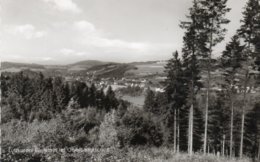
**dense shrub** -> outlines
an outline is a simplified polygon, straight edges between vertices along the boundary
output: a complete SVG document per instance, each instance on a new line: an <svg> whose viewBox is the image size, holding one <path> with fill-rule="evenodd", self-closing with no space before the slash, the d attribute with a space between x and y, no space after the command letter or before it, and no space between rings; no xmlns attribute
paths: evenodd
<svg viewBox="0 0 260 162"><path fill-rule="evenodd" d="M162 131L160 127L155 121L149 113L142 111L144 110L134 109L136 110L131 110L127 111L121 120L120 122L119 137L123 144L130 145L136 145L134 146L143 145L147 145L158 146L162 145L163 141L163 135Z"/></svg>
<svg viewBox="0 0 260 162"><path fill-rule="evenodd" d="M113 111L106 114L103 121L100 126L99 137L99 144L103 147L117 147L119 146L118 133L116 122L117 122L117 115L115 110L113 110Z"/></svg>

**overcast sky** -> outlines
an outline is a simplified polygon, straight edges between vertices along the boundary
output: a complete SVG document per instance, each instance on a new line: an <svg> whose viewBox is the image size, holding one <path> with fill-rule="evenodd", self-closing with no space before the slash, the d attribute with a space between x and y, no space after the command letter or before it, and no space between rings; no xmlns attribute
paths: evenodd
<svg viewBox="0 0 260 162"><path fill-rule="evenodd" d="M64 64L82 60L96 60L122 62L142 61L151 60L165 60L170 58L173 51L181 49L182 43L183 30L179 28L180 21L185 19L192 0L0 0L0 51L1 61L28 62L47 64ZM215 55L218 55L224 48L225 44L240 26L240 22L242 9L245 6L246 0L229 0L228 5L232 10L227 16L231 19L231 23L227 26L228 30L226 41L215 48Z"/></svg>

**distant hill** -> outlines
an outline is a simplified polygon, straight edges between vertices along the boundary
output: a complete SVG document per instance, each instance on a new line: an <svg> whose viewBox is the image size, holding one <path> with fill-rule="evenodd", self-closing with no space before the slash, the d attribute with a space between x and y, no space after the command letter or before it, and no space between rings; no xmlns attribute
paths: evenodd
<svg viewBox="0 0 260 162"><path fill-rule="evenodd" d="M46 68L42 65L31 63L33 64L23 63L7 62L1 62L1 69L12 68L30 68L39 69L43 69Z"/></svg>
<svg viewBox="0 0 260 162"><path fill-rule="evenodd" d="M87 71L90 72L95 72L95 75L102 78L113 77L124 77L125 73L130 70L134 69L137 67L127 64L111 63L107 63L109 64L98 65L88 69Z"/></svg>
<svg viewBox="0 0 260 162"><path fill-rule="evenodd" d="M4 71L15 72L20 71L24 69L36 70L36 71L40 70L40 71L45 69L46 68L42 65L36 64L31 63L33 64L22 63L8 62L1 62L1 70Z"/></svg>
<svg viewBox="0 0 260 162"><path fill-rule="evenodd" d="M73 66L77 65L82 66L87 66L85 65L89 66L93 66L105 64L110 63L112 62L106 62L95 60L83 60L85 61L80 61L69 65Z"/></svg>
<svg viewBox="0 0 260 162"><path fill-rule="evenodd" d="M140 62L132 62L128 64L134 65L138 65L151 64L158 62L156 61L144 61Z"/></svg>
<svg viewBox="0 0 260 162"><path fill-rule="evenodd" d="M72 71L77 71L84 70L88 69L92 67L102 65L110 63L108 62L104 62L96 60L86 60L78 62L68 65L69 67L69 69L67 70Z"/></svg>
<svg viewBox="0 0 260 162"><path fill-rule="evenodd" d="M62 75L70 74L81 75L86 75L89 73L95 73L96 78L97 77L103 78L114 77L122 77L131 75L132 76L142 76L158 74L162 74L163 72L164 66L164 62L160 61L135 62L131 63L124 63L106 62L95 60L86 60L78 62L72 64L64 65L49 65L29 64L23 63L3 62L2 65L1 70L4 71L14 72L18 72L22 70L27 69L35 71L41 71L49 75L55 75L53 74Z"/></svg>

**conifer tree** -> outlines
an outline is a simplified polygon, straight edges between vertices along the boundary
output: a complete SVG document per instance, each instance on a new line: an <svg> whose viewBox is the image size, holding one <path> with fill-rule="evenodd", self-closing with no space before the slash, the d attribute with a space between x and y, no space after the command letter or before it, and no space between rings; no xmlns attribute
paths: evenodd
<svg viewBox="0 0 260 162"><path fill-rule="evenodd" d="M88 96L89 100L89 106L91 106L95 107L96 105L96 90L97 92L95 85L93 84L91 84L91 87L89 89L89 98Z"/></svg>
<svg viewBox="0 0 260 162"><path fill-rule="evenodd" d="M244 141L244 137L245 115L245 110L247 110L248 100L247 101L248 93L249 83L255 74L253 73L252 72L255 66L256 61L255 61L257 58L255 54L256 48L256 40L259 34L259 21L260 23L259 15L260 7L259 0L248 0L244 11L243 14L242 24L239 30L239 33L245 43L244 53L244 57L245 59L243 63L243 67L242 69L244 77L243 78L243 85L242 83L243 89L243 104L241 118L241 128L240 147L239 156L242 157L243 155Z"/></svg>
<svg viewBox="0 0 260 162"><path fill-rule="evenodd" d="M224 74L224 84L222 85L224 89L227 93L228 98L230 107L230 113L231 111L230 118L230 140L229 144L230 151L229 149L230 156L231 158L233 151L233 137L234 117L234 104L236 96L237 90L238 85L239 87L239 78L237 77L242 66L243 58L243 51L244 47L240 44L240 41L238 35L234 35L236 36L232 37L231 42L227 44L226 48L221 57L221 67L223 68Z"/></svg>
<svg viewBox="0 0 260 162"><path fill-rule="evenodd" d="M204 139L204 143L203 148L204 154L206 154L207 146L208 120L208 116L209 106L211 83L212 60L212 56L213 48L224 39L224 34L225 36L226 29L222 27L224 25L229 23L229 19L225 18L226 13L230 11L230 10L231 9L226 6L227 0L201 0L200 3L203 9L203 14L198 18L203 19L203 30L202 28L203 35L203 46L201 46L202 50L203 50L201 54L204 59L206 59L207 78L206 83L206 95L205 116L205 122Z"/></svg>
<svg viewBox="0 0 260 162"><path fill-rule="evenodd" d="M105 96L104 91L102 87L101 89L97 91L97 96L96 94L97 98L97 108L101 110L104 108L105 108L105 102L104 104Z"/></svg>
<svg viewBox="0 0 260 162"><path fill-rule="evenodd" d="M55 79L54 77L53 84L53 89L56 100L56 105L57 103L56 108L58 112L61 112L66 107L69 101L66 93L69 93L65 91L67 90L65 88L64 90L63 82L62 78L58 77L56 77Z"/></svg>
<svg viewBox="0 0 260 162"><path fill-rule="evenodd" d="M33 96L34 90L33 86L30 79L27 75L22 72L19 72L19 73L12 76L10 80L10 86L8 89L7 96L7 101L12 110L11 110L16 118L18 118L26 121L30 119L28 117L34 105L32 104L31 100Z"/></svg>
<svg viewBox="0 0 260 162"><path fill-rule="evenodd" d="M146 92L146 94L143 108L144 108L145 111L150 112L154 112L155 106L155 94L149 87Z"/></svg>
<svg viewBox="0 0 260 162"><path fill-rule="evenodd" d="M116 97L115 92L113 91L111 86L109 86L107 91L106 94L106 108L107 112L111 110L112 109L117 109L117 108L119 104Z"/></svg>
<svg viewBox="0 0 260 162"><path fill-rule="evenodd" d="M89 101L90 103L89 98L89 90L88 86L84 83L80 83L79 91L80 93L78 95L78 99L81 106L82 107L87 108L89 105Z"/></svg>
<svg viewBox="0 0 260 162"><path fill-rule="evenodd" d="M164 83L165 85L165 92L167 95L168 102L169 106L168 114L169 118L173 118L172 119L168 121L173 121L173 123L169 125L173 127L173 134L174 152L177 152L177 130L179 126L179 120L177 117L177 112L179 112L181 107L185 105L186 96L187 94L186 89L186 85L184 85L184 81L182 67L182 63L180 59L177 51L173 54L173 58L169 60L166 66L165 67L165 71L167 75L167 78Z"/></svg>
<svg viewBox="0 0 260 162"><path fill-rule="evenodd" d="M229 128L228 130L230 120L229 119L229 112L227 108L226 102L227 96L226 98L227 93L224 91L218 91L216 97L216 99L212 100L214 103L212 110L212 111L208 112L211 117L209 121L209 146L210 150L214 153L221 152L223 156L225 152L225 142L227 136L228 138Z"/></svg>
<svg viewBox="0 0 260 162"><path fill-rule="evenodd" d="M185 29L186 29L185 34L183 38L183 43L184 43L182 51L183 55L183 65L184 83L187 87L187 106L191 107L189 108L188 141L188 153L191 155L193 152L193 139L194 113L195 97L199 89L200 86L201 88L201 84L199 81L200 78L199 73L200 72L198 62L198 55L201 51L200 47L202 42L200 39L202 39L200 31L201 31L201 22L199 18L199 15L201 15L201 8L199 8L199 3L195 0L193 2L193 6L190 10L190 14L188 17L189 21L187 22L182 22L181 27Z"/></svg>
<svg viewBox="0 0 260 162"><path fill-rule="evenodd" d="M46 120L51 118L53 114L57 112L56 105L57 107L55 92L54 94L53 87L52 81L53 82L52 78L46 78L45 80L44 87L44 91L41 97L40 107L41 113L40 112L40 117L42 120Z"/></svg>

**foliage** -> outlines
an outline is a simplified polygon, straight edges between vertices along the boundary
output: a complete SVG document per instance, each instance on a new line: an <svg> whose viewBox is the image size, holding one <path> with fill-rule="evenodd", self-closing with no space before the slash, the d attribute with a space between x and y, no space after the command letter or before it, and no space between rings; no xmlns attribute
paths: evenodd
<svg viewBox="0 0 260 162"><path fill-rule="evenodd" d="M119 145L118 135L117 131L117 115L115 110L112 110L112 112L107 113L104 118L104 120L101 124L100 126L99 137L99 144L103 146L101 147L118 147Z"/></svg>
<svg viewBox="0 0 260 162"><path fill-rule="evenodd" d="M149 112L156 113L156 112L158 109L158 107L156 107L156 100L155 96L156 98L154 91L152 91L149 87L146 92L146 94L143 108L144 108L145 111Z"/></svg>
<svg viewBox="0 0 260 162"><path fill-rule="evenodd" d="M210 109L209 115L211 116L210 120L209 121L209 138L208 136L209 142L209 147L212 152L221 152L224 140L227 140L229 135L230 129L229 131L230 114L230 110L228 110L226 98L226 94L222 92L218 92L216 98L211 100L215 103L214 104Z"/></svg>
<svg viewBox="0 0 260 162"><path fill-rule="evenodd" d="M158 120L158 118L154 118L153 119L152 114L146 113L144 111L136 109L137 110L131 110L127 111L120 121L119 133L119 138L121 142L121 144L128 146L138 146L153 145L158 146L162 145L163 141L163 133L160 127Z"/></svg>
<svg viewBox="0 0 260 162"><path fill-rule="evenodd" d="M260 102L256 103L253 109L247 114L246 119L246 125L245 136L245 140L246 146L245 151L249 153L253 158L256 157L257 157L259 149L260 143Z"/></svg>
<svg viewBox="0 0 260 162"><path fill-rule="evenodd" d="M60 113L67 107L74 107L74 109L84 108L91 107L96 107L101 110L107 109L105 110L108 111L112 109L116 109L119 104L119 102L110 86L105 96L103 89L97 89L93 83L89 88L85 83L76 81L68 83L64 81L62 77L45 78L41 73L37 73L31 72L30 75L27 74L22 71L18 73L11 75L7 73L2 74L1 81L4 83L0 85L3 90L3 99L2 97L3 108L9 110L4 110L3 113L9 113L3 116L12 116L12 119L19 119L31 122L35 119L42 120L49 120L54 117ZM7 122L8 120L6 117Z"/></svg>

